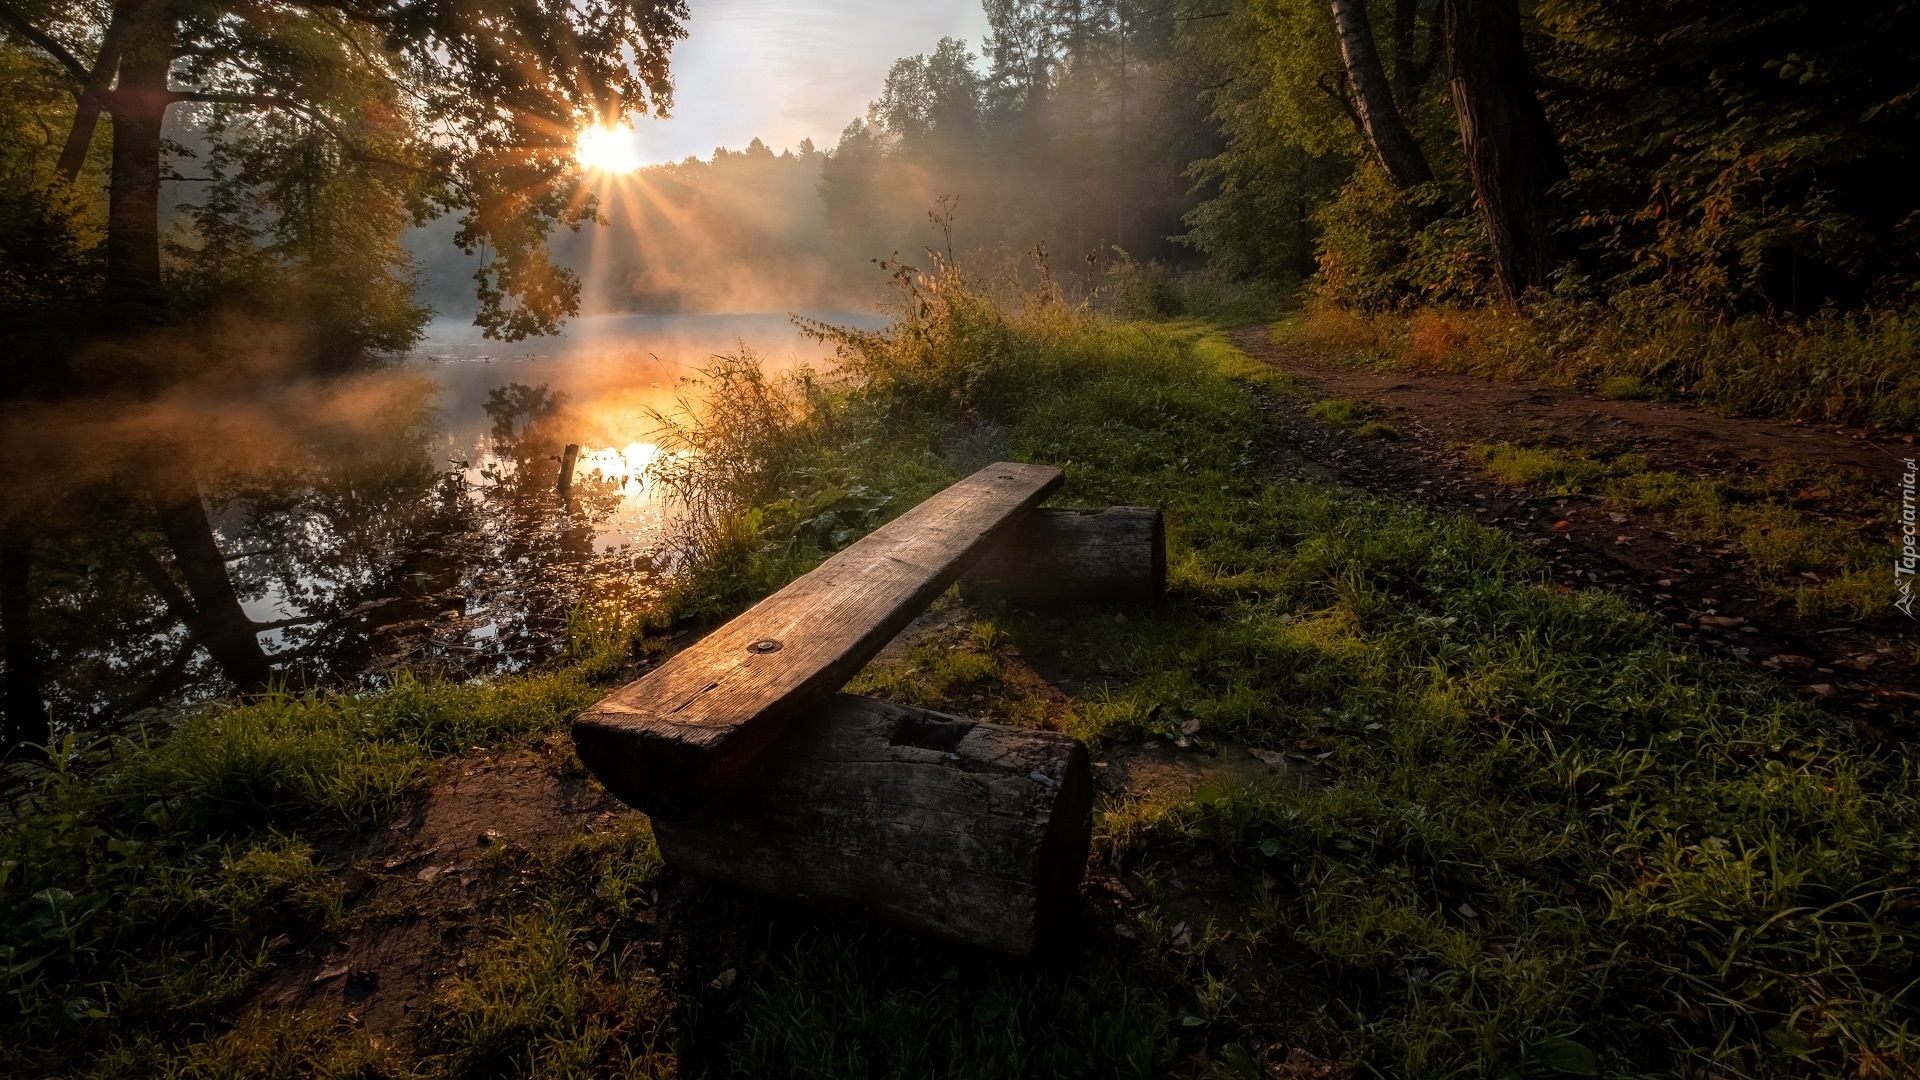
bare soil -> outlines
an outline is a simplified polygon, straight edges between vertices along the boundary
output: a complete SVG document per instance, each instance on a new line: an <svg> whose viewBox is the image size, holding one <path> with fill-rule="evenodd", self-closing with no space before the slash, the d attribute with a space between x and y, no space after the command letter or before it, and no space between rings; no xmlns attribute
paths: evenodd
<svg viewBox="0 0 1920 1080"><path fill-rule="evenodd" d="M1276 401L1272 406L1285 442L1304 458L1296 474L1328 479L1447 512L1465 514L1533 544L1564 588L1611 588L1668 623L1688 641L1704 649L1764 666L1783 682L1852 722L1864 734L1886 740L1913 738L1920 677L1913 663L1916 624L1896 611L1876 620L1799 620L1789 607L1764 596L1737 550L1676 540L1647 515L1617 513L1592 494L1561 498L1534 496L1491 480L1464 452L1475 443L1508 442L1587 447L1609 454L1638 453L1659 469L1703 477L1758 478L1782 463L1855 471L1884 483L1889 507L1896 507L1903 458L1917 452L1903 437L1716 415L1667 404L1609 400L1563 388L1443 374L1384 371L1335 365L1270 341L1264 326L1237 330L1233 340L1250 355L1291 375L1322 395L1362 399L1382 410L1398 433L1397 439L1364 438L1314 419L1299 406ZM1886 531L1888 519L1859 521L1863 529Z"/></svg>
<svg viewBox="0 0 1920 1080"><path fill-rule="evenodd" d="M336 1013L388 1044L406 1041L414 1014L437 979L451 970L461 952L482 940L492 914L509 906L520 880L516 855L552 848L585 830L607 829L636 814L582 774L563 739L546 739L505 753L480 752L452 761L443 780L386 827L343 841L328 855L342 871L348 913L345 932L313 939L281 959L274 974L254 995L254 1002L269 1009L288 1008Z"/></svg>

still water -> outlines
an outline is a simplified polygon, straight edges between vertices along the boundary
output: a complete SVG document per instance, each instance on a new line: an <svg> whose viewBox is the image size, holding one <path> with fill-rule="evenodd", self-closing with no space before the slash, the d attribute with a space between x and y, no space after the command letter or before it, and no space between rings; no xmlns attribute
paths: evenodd
<svg viewBox="0 0 1920 1080"><path fill-rule="evenodd" d="M196 483L237 610L241 653L251 632L277 681L296 686L375 686L403 668L461 678L523 668L564 648L569 615L585 601L643 597L672 572L673 509L648 482L661 420L700 398L699 371L716 355L751 350L769 370L830 366L829 348L803 335L786 314L606 316L579 319L565 336L510 344L483 340L470 326L437 321L415 354L389 371L323 383L293 382L147 402L128 416L67 418L68 437L90 449L58 460L100 459L65 471L71 481L41 500L49 534L35 543L33 612L55 728L92 729L148 707L218 695L246 680L247 662L218 650L219 566L194 565L193 544L148 476L191 462L187 501ZM558 491L559 461L567 443L581 448L571 489ZM822 321L873 328L884 320L853 313L813 313Z"/></svg>

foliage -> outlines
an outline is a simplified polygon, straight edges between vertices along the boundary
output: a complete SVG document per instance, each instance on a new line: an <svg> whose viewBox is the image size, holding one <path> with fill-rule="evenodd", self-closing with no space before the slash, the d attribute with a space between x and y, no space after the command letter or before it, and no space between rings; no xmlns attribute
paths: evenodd
<svg viewBox="0 0 1920 1080"><path fill-rule="evenodd" d="M38 129L8 125L6 155L44 159L28 190L53 208L69 193L50 166L70 127L83 132L92 122L75 104L96 60L103 85L120 78L105 103L131 129L147 92L135 77L160 79L152 92L184 105L182 140L143 150L130 138L115 141L110 182L126 207L159 198L159 177L199 185L168 247L172 317L215 309L247 311L303 325L318 366L334 369L413 345L428 313L412 301L411 261L399 242L402 229L445 213L459 215L458 244L485 257L476 275L481 324L490 335L512 339L554 331L578 306L579 281L547 256L546 237L556 224L576 228L597 218L593 201L578 190L572 156L574 131L636 111L664 112L672 100L667 58L687 12L678 0L639 0L590 6L288 5L269 9L218 4L106 9L52 0L12 8L3 44L9 65L36 71ZM152 240L134 213L111 219L120 248L136 252ZM92 283L68 273L63 298L78 303ZM88 172L74 195L87 202L102 176ZM196 158L208 175L181 177L179 164Z"/></svg>
<svg viewBox="0 0 1920 1080"><path fill-rule="evenodd" d="M1782 0L1740 5L1542 0L1526 7L1528 48L1573 174L1558 192L1566 252L1599 300L1653 287L1683 307L1710 313L1816 313L1830 305L1843 310L1902 307L1920 273L1909 237L1917 210L1909 177L1920 105L1911 72L1916 9L1902 0L1878 0L1836 18L1826 11ZM1312 243L1319 256L1322 297L1371 310L1484 300L1486 272L1451 108L1444 93L1402 95L1399 104L1439 179L1403 197L1387 187L1367 159L1326 5L1303 0L1238 0L1220 7L1219 19L1183 22L1181 48L1205 80L1227 149L1195 166L1197 178L1218 186L1188 215L1189 241L1238 271L1271 273ZM1396 12L1415 12L1415 40L1431 58L1434 7L1377 1L1369 5L1382 57L1394 57ZM1299 222L1311 214L1319 227L1304 234Z"/></svg>
<svg viewBox="0 0 1920 1080"><path fill-rule="evenodd" d="M1731 8L1699 0L1655 3L1547 0L1538 5L1539 54L1552 110L1576 165L1564 197L1592 256L1592 271L1615 291L1627 284L1656 283L1693 307L1811 314L1830 304L1850 309L1900 303L1920 273L1914 258L1915 196L1910 183L1920 119L1911 42L1920 28L1920 10L1901 0L1857 4L1842 18L1786 0L1764 0Z"/></svg>

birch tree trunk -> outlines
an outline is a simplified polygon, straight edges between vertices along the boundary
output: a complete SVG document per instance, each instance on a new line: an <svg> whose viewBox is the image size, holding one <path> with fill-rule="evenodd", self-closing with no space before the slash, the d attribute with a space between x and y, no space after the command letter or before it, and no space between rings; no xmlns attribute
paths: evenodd
<svg viewBox="0 0 1920 1080"><path fill-rule="evenodd" d="M1403 191L1427 182L1434 178L1428 163L1396 105L1392 86L1384 71L1364 0L1332 0L1331 7L1340 41L1344 66L1354 95L1356 111L1371 149L1395 186Z"/></svg>

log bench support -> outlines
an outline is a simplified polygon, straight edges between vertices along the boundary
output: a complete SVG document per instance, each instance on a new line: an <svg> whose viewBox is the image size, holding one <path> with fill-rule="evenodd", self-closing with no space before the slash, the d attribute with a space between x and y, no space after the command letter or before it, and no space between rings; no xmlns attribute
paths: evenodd
<svg viewBox="0 0 1920 1080"><path fill-rule="evenodd" d="M911 509L580 715L572 728L579 757L611 793L651 816L664 858L676 869L827 907L852 908L917 929L1022 956L1032 951L1073 899L1086 866L1092 791L1085 749L1067 736L981 723L835 693L956 579L968 594L1027 604L1153 600L1165 587L1164 531L1158 511L1127 506L1092 512L1035 509L1062 483L1057 468L997 462Z"/></svg>
<svg viewBox="0 0 1920 1080"><path fill-rule="evenodd" d="M754 786L681 822L655 821L654 830L665 862L677 870L830 909L858 911L913 929L1016 955L1030 954L1073 903L1086 863L1090 839L1091 784L1086 750L1071 736L981 723L850 695L839 695L775 747L767 771Z"/></svg>

